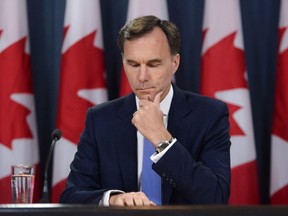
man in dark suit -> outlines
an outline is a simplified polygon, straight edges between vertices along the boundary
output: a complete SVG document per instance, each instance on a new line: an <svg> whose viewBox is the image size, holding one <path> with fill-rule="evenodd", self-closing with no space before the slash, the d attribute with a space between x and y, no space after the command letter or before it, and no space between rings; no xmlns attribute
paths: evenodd
<svg viewBox="0 0 288 216"><path fill-rule="evenodd" d="M180 35L176 26L168 21L161 20L153 16L143 16L126 23L120 31L118 41L118 45L122 53L124 69L133 92L129 95L106 103L101 104L89 109L87 114L85 128L81 136L77 152L71 166L71 171L68 177L65 191L61 194L60 203L94 203L107 206L111 205L126 206L181 204L220 204L227 203L229 197L230 179L230 143L228 113L227 106L222 102L214 99L183 91L171 84L174 75L178 68L180 61L179 49L180 45ZM161 180L160 185L155 187L160 190L160 203L144 187L145 181L142 177L146 174L146 170L152 171ZM151 156L152 166L144 167L144 148L151 145L156 152ZM149 183L155 182L148 177ZM150 142L143 141L144 138Z"/></svg>

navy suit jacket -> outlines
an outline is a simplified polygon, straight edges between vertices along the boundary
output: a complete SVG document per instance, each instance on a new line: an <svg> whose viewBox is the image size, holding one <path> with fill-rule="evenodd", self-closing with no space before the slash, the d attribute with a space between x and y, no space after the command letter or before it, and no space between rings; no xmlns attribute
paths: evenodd
<svg viewBox="0 0 288 216"><path fill-rule="evenodd" d="M218 100L183 91L173 86L174 93L168 117L168 131L178 140L174 144L157 163L151 167L162 177L162 204L214 204L227 203L229 197L230 179L230 138L229 133L228 110L226 104ZM81 136L77 152L73 161L70 166L71 170L67 179L66 188L59 199L61 203L98 203L106 190L117 189L127 192L133 192L138 191L137 174L137 131L131 122L133 114L136 110L135 94L129 95L109 102L103 103L89 109L87 114L85 128Z"/></svg>

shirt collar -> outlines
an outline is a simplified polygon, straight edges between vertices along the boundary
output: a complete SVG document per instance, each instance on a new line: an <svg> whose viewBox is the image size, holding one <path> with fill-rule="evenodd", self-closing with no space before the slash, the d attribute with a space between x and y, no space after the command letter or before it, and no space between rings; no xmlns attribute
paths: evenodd
<svg viewBox="0 0 288 216"><path fill-rule="evenodd" d="M160 106L161 109L164 115L168 115L170 108L174 92L172 85L171 84L170 89L168 93L165 98L161 101ZM136 101L137 111L139 107L139 100L137 96L135 96L136 100Z"/></svg>

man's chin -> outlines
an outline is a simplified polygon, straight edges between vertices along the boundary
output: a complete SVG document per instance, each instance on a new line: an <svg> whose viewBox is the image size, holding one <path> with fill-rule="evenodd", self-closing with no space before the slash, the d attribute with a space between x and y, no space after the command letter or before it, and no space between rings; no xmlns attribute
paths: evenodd
<svg viewBox="0 0 288 216"><path fill-rule="evenodd" d="M140 93L142 94L138 94L137 97L142 100L148 100L153 101L155 96L154 95L153 93Z"/></svg>

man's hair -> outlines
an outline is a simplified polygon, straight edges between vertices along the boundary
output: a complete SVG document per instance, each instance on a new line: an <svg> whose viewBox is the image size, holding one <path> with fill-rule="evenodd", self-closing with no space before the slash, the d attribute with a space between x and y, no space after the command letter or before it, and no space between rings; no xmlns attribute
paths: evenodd
<svg viewBox="0 0 288 216"><path fill-rule="evenodd" d="M139 38L144 35L151 32L154 28L159 27L164 33L165 34L168 41L169 46L171 55L175 55L179 53L180 47L180 33L177 27L172 23L166 20L162 20L155 16L150 15L148 16L142 16L127 22L121 29L119 32L118 39L118 46L122 54L124 50L124 44L126 40L132 40L136 38Z"/></svg>

